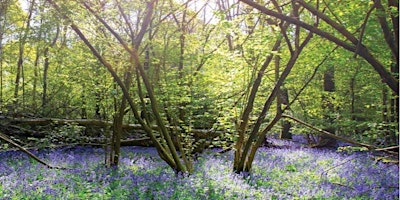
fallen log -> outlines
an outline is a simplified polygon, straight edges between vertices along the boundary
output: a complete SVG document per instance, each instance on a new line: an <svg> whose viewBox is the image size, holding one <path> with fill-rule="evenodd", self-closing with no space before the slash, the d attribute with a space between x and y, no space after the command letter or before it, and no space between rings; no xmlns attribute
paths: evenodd
<svg viewBox="0 0 400 200"><path fill-rule="evenodd" d="M44 136L44 134L42 132L28 129L18 126L14 125L0 125L0 131L3 132L12 133L13 135L17 135L30 137L43 138Z"/></svg>
<svg viewBox="0 0 400 200"><path fill-rule="evenodd" d="M82 126L89 126L108 127L112 127L114 122L109 121L105 121L93 119L69 119L47 118L5 118L12 124L22 124L32 126L42 126L54 124L62 125L71 124L76 124ZM204 129L191 129L191 133L195 134L197 137L201 138L212 137L216 137L224 133L223 131L217 131L212 129L208 130ZM140 124L123 124L121 128L128 130L144 130ZM154 125L152 127L153 130L158 130L158 126ZM173 128L177 130L181 130L180 127ZM167 128L171 128L168 125Z"/></svg>
<svg viewBox="0 0 400 200"><path fill-rule="evenodd" d="M146 138L133 139L123 140L121 142L121 146L141 146L148 147L153 146L153 143L150 138L146 137Z"/></svg>
<svg viewBox="0 0 400 200"><path fill-rule="evenodd" d="M345 142L359 146L365 147L369 150L372 150L377 151L377 150L391 154L398 155L398 153L387 149L378 148L378 147L372 145L359 142L346 138L336 135L322 129L316 127L301 120L291 116L282 114L282 117L290 119L313 130L328 137Z"/></svg>
<svg viewBox="0 0 400 200"><path fill-rule="evenodd" d="M100 128L105 130L110 128L113 126L113 122L93 119L68 119L46 118L18 118L2 117L0 121L7 126L12 126L31 127L32 130L43 130L43 127L47 127L44 129L50 131L40 131L35 136L32 134L18 134L21 136L25 136L37 138L44 138L47 134L51 133L51 129L58 126L73 124L86 127L85 132L85 136L87 136L89 140L82 140L90 143L103 144L108 143L103 139L95 137L104 137ZM170 129L179 132L172 135L185 133L194 138L194 151L199 151L198 149L207 148L215 138L224 134L224 131L217 131L213 129L206 130L204 129L191 129L189 133L179 127L166 126ZM121 141L121 146L153 146L153 142L148 138L141 125L137 124L123 124L122 128L124 132L123 138L134 138L132 139L126 139ZM158 127L154 125L152 127L153 131L158 131ZM11 131L6 131L9 133L14 133Z"/></svg>
<svg viewBox="0 0 400 200"><path fill-rule="evenodd" d="M131 139L121 140L121 146L141 146L146 147L153 146L153 144L150 138L148 137L142 137L144 138L139 138ZM93 138L88 141L90 142L84 143L80 143L86 145L90 145L94 144L96 146L102 145L100 146L109 145L111 144L103 139L105 138ZM78 142L77 144L79 144Z"/></svg>

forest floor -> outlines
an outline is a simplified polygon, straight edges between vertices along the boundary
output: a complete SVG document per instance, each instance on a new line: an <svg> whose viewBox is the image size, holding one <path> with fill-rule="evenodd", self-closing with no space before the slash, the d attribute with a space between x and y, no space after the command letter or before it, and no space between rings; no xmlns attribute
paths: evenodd
<svg viewBox="0 0 400 200"><path fill-rule="evenodd" d="M255 159L251 175L246 177L232 172L233 151L218 155L219 149L211 149L202 154L194 164L194 169L192 174L188 176L176 176L169 166L159 158L155 149L151 147L123 147L120 166L116 168L106 168L104 164L105 157L104 149L100 148L78 146L38 150L32 151L38 156L52 165L69 168L64 170L56 169L50 169L38 163L20 151L9 151L0 153L0 199L176 199L305 199L399 199L399 168L397 164L383 162L375 160L376 156L369 152L362 152L338 151L334 149L323 149L309 148L296 141L279 140L271 139L275 147L264 147L260 148Z"/></svg>

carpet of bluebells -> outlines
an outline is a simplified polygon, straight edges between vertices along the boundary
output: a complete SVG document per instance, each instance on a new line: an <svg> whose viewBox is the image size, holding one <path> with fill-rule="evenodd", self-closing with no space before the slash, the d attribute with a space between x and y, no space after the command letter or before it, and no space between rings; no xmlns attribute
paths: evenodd
<svg viewBox="0 0 400 200"><path fill-rule="evenodd" d="M250 176L239 175L232 172L233 151L223 154L217 154L217 149L207 151L198 158L194 165L195 169L191 175L178 176L159 158L154 148L134 147L124 147L119 168L105 168L104 163L104 152L103 148L83 147L68 147L35 151L33 152L53 165L70 168L66 170L49 169L33 160L20 151L0 152L0 199L163 199L264 199L392 199L399 199L399 167L394 164L385 164L373 160L371 154L366 152L348 153L329 150L313 149L295 145L292 141L274 141L284 143L285 148L261 148L258 153Z"/></svg>

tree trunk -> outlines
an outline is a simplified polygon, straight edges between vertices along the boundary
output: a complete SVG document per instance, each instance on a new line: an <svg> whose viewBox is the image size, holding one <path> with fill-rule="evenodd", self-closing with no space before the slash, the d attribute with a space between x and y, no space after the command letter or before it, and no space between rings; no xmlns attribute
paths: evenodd
<svg viewBox="0 0 400 200"><path fill-rule="evenodd" d="M389 137L391 138L391 143L394 144L398 144L399 140L399 138L397 134L395 133L399 131L399 97L395 92L391 92L390 107L390 119L391 129L390 131L391 133ZM398 80L399 78L399 68L398 64L392 63L391 71ZM397 33L397 42L398 40L398 31ZM397 24L398 22L398 16L397 18Z"/></svg>
<svg viewBox="0 0 400 200"><path fill-rule="evenodd" d="M39 76L38 71L38 66L40 57L39 48L39 46L36 51L36 56L34 64L34 73L32 95L32 106L34 110L35 111L36 111L38 107L37 104L37 84Z"/></svg>
<svg viewBox="0 0 400 200"><path fill-rule="evenodd" d="M0 110L4 110L2 109L3 107L3 39L6 26L5 28L6 23L5 23L7 18L6 17L7 10L9 5L10 1L3 2L5 3L0 4Z"/></svg>
<svg viewBox="0 0 400 200"><path fill-rule="evenodd" d="M109 162L111 166L118 166L119 162L120 152L121 142L122 130L123 118L125 114L124 112L126 105L126 101L127 100L123 99L120 107L119 112L116 113L114 118L113 127L112 137L110 143L110 147L111 151L110 156L110 160Z"/></svg>
<svg viewBox="0 0 400 200"><path fill-rule="evenodd" d="M20 85L21 77L23 80L23 69L24 53L25 45L30 29L31 20L33 13L33 9L35 5L35 0L32 0L29 7L28 16L26 20L26 26L24 30L20 33L19 47L19 51L17 65L15 83L14 87L13 102L13 111L10 112L16 113L18 108L19 108L19 99L18 101Z"/></svg>
<svg viewBox="0 0 400 200"><path fill-rule="evenodd" d="M87 117L87 112L86 105L87 107L86 96L86 87L84 83L82 84L81 97L81 117L82 119L86 119Z"/></svg>
<svg viewBox="0 0 400 200"><path fill-rule="evenodd" d="M53 0L47 0L67 22L68 21L71 27L77 34L96 58L100 61L113 77L115 82L120 86L124 96L127 100L132 111L135 117L143 127L153 141L160 156L176 173L187 172L186 167L182 165L182 163L171 139L171 136L166 127L160 113L157 100L151 84L142 65L136 48L130 48L127 44L112 27L111 27L98 15L86 3L82 2L86 9L92 13L107 29L118 41L123 48L127 51L133 60L136 67L139 71L144 84L150 99L151 107L160 131L165 143L161 144L157 138L156 138L151 129L140 117L136 103L132 100L127 87L115 71L112 65L104 59L79 28L61 9ZM152 1L147 3L148 7L147 13L144 19L146 23L142 23L147 25L151 18L155 1ZM146 31L146 28L141 30Z"/></svg>
<svg viewBox="0 0 400 200"><path fill-rule="evenodd" d="M43 54L44 59L43 70L43 79L42 98L41 111L43 116L46 116L46 106L48 102L47 101L48 77L48 73L50 65L49 56L49 52L50 48L54 47L58 39L60 33L60 29L59 25L57 25L56 34L53 39L51 44L45 47Z"/></svg>
<svg viewBox="0 0 400 200"><path fill-rule="evenodd" d="M285 120L281 120L281 127L280 138L283 139L292 139L292 134L290 131L291 127L291 123L289 121ZM287 89L283 87L280 92L280 100L277 101L280 101L279 109L282 110L281 106L284 105L286 105L286 107L289 103L289 97Z"/></svg>
<svg viewBox="0 0 400 200"><path fill-rule="evenodd" d="M45 110L47 102L47 85L48 81L47 80L48 76L49 64L49 59L48 55L49 47L46 47L44 51L44 55L43 55L45 59L44 61L43 72L43 86L42 91L43 89L42 96L42 114L43 116L46 112Z"/></svg>
<svg viewBox="0 0 400 200"><path fill-rule="evenodd" d="M388 97L388 92L386 86L383 86L382 89L382 125L383 137L378 139L382 140L378 142L382 145L386 145L390 143L391 136L390 135L391 130L390 129L390 120L388 106L389 108Z"/></svg>
<svg viewBox="0 0 400 200"><path fill-rule="evenodd" d="M282 115L282 105L288 105L289 101L289 98L287 89L286 89L283 84L278 90L276 99L277 107L277 115ZM279 136L282 139L292 139L292 134L290 133L291 123L286 120L281 120L281 128ZM279 70L280 64L280 56L276 54L275 59L275 81L278 81L280 74L280 68Z"/></svg>
<svg viewBox="0 0 400 200"><path fill-rule="evenodd" d="M331 66L324 73L324 78L323 83L324 93L327 95L323 95L322 99L322 103L323 115L325 123L327 124L324 129L326 131L333 134L336 132L336 128L334 124L335 121L334 114L336 112L334 102L334 96L333 96L335 91L334 72L334 68L335 67ZM319 139L318 144L316 144L316 147L335 147L337 144L336 140L330 137L322 136L320 136Z"/></svg>
<svg viewBox="0 0 400 200"><path fill-rule="evenodd" d="M218 0L217 3L219 11L224 12L225 12L225 20L230 21L232 21L232 18L233 14L231 13L233 9L229 9L230 7L230 1ZM227 34L226 36L228 44L228 47L230 51L233 51L234 49L234 42L233 38L231 34Z"/></svg>
<svg viewBox="0 0 400 200"><path fill-rule="evenodd" d="M281 114L279 113L270 121L266 128L259 132L262 124L274 100L275 100L279 90L290 73L294 66L301 52L311 39L313 35L310 31L300 44L300 26L295 26L295 33L293 41L290 41L287 32L288 23L281 23L280 26L281 32L288 46L290 53L290 57L284 69L276 82L274 87L266 100L262 109L252 129L249 134L249 136L245 141L243 137L245 128L243 129L239 128L239 137L237 141L234 164L234 171L237 173L245 172L246 174L250 172L255 155L257 150L264 140L266 133L270 131L275 124L281 119ZM293 5L293 10L291 15L296 15L293 17L298 17L298 7ZM252 103L249 111L247 106L244 113L251 111ZM272 1L275 6L280 7L276 1ZM314 28L318 25L318 20L315 21ZM257 81L258 78L253 82L253 87ZM257 89L254 92L252 87L252 93L257 93ZM261 70L259 71L259 77L263 77L260 76ZM243 123L244 119L240 122Z"/></svg>

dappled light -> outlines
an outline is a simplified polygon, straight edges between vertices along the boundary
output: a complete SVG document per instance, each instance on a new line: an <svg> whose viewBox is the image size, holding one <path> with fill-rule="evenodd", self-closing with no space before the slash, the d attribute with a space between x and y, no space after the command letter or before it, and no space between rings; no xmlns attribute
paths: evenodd
<svg viewBox="0 0 400 200"><path fill-rule="evenodd" d="M397 0L340 0L173 0L0 0L0 199L261 199L399 199L399 4Z"/></svg>

